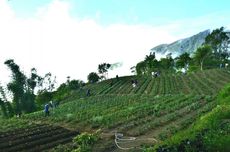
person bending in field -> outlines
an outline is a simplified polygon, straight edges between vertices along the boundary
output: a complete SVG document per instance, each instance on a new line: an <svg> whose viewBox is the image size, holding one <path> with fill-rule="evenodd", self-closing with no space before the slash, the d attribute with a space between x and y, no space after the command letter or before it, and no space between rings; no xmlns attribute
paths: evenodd
<svg viewBox="0 0 230 152"><path fill-rule="evenodd" d="M135 80L131 80L131 82L134 89L136 86Z"/></svg>
<svg viewBox="0 0 230 152"><path fill-rule="evenodd" d="M45 104L44 113L45 111L45 116L49 116L49 104Z"/></svg>

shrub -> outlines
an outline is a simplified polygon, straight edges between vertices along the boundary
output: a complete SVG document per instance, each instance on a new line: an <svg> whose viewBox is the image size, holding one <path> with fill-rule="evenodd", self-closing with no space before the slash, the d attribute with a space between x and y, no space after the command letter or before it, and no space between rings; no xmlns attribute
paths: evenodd
<svg viewBox="0 0 230 152"><path fill-rule="evenodd" d="M77 136L73 139L73 142L77 144L78 146L79 147L72 152L88 152L93 150L91 149L93 144L95 144L95 142L99 139L99 135L100 131L99 129L97 132L92 134L85 132Z"/></svg>
<svg viewBox="0 0 230 152"><path fill-rule="evenodd" d="M228 85L221 90L218 96L218 100L219 104L226 104L224 105L230 104L230 84Z"/></svg>

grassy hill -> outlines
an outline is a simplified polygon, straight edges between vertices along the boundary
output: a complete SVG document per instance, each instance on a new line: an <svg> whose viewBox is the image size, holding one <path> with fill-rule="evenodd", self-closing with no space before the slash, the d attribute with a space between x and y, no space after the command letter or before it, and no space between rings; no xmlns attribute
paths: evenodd
<svg viewBox="0 0 230 152"><path fill-rule="evenodd" d="M117 80L115 79L106 80L97 84L93 84L83 87L85 88L91 89L92 95L103 95L107 94L120 95L128 95L132 94L147 95L157 95L180 94L197 94L212 95L216 93L228 82L230 82L230 75L227 71L221 70L207 70L205 71L201 71L193 73L186 75L162 75L156 78L148 77L142 77L132 76L122 77ZM135 88L132 87L131 82L132 79L138 81L138 86ZM109 84L113 81L113 85ZM82 94L82 92L79 91L79 94ZM83 90L83 96L85 92Z"/></svg>
<svg viewBox="0 0 230 152"><path fill-rule="evenodd" d="M94 132L98 129L101 129L100 139L93 147L94 151L119 151L114 142L114 134L117 132L122 133L128 137L136 137L136 139L128 143L118 143L122 147L137 147L135 151L141 151L141 145L159 143L172 136L178 132L187 128L201 116L210 111L217 105L217 94L223 86L230 82L230 72L223 70L214 69L202 71L185 75L162 75L158 78L146 77L129 76L106 80L96 84L88 84L81 89L67 94L59 107L51 110L51 117L44 117L43 111L36 112L31 114L25 115L20 119L13 119L5 121L0 127L1 135L0 141L8 140L0 145L5 151L17 150L11 147L20 147L18 150L33 151L35 147L43 147L42 151L49 149L63 143L68 143L73 136L80 132ZM25 146L25 142L18 142L19 135L32 140L26 140L30 146ZM138 82L137 87L133 88L130 81L136 79ZM86 89L91 89L91 97L86 97ZM26 129L28 134L20 134ZM40 126L42 131L36 131ZM46 146L48 141L51 146ZM8 138L10 134L13 138Z"/></svg>

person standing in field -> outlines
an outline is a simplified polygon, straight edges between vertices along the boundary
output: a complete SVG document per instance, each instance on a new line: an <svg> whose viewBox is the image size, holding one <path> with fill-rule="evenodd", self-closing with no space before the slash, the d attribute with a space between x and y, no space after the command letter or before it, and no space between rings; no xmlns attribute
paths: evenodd
<svg viewBox="0 0 230 152"><path fill-rule="evenodd" d="M87 94L85 95L90 96L90 89L87 89Z"/></svg>
<svg viewBox="0 0 230 152"><path fill-rule="evenodd" d="M119 78L118 75L116 75L116 79L118 82Z"/></svg>
<svg viewBox="0 0 230 152"><path fill-rule="evenodd" d="M45 104L44 113L45 111L45 116L49 116L49 104Z"/></svg>

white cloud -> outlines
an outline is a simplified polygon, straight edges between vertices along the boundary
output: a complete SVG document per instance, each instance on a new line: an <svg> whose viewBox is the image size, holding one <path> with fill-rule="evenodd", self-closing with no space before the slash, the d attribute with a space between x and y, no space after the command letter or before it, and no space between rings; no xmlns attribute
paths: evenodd
<svg viewBox="0 0 230 152"><path fill-rule="evenodd" d="M28 19L17 18L12 10L5 1L1 1L0 16L4 16L6 18L0 21L0 42L1 40L0 48L1 52L0 63L0 69L6 73L4 76L9 75L3 62L8 58L12 58L22 67L24 71L28 73L31 67L36 67L39 73L43 73L50 72L56 75L59 82L65 81L66 77L70 75L72 78L85 80L89 72L97 71L97 65L103 62L115 63L116 62L123 62L123 66L111 73L122 75L130 74L129 68L144 58L145 54L148 54L149 49L156 44L173 40L173 37L166 32L160 31L154 27L142 25L133 25L115 24L104 27L98 24L96 21L89 19L80 20L70 16L69 10L71 8L68 2L55 0L50 4L38 9L36 17Z"/></svg>
<svg viewBox="0 0 230 152"><path fill-rule="evenodd" d="M98 64L105 62L113 63L120 62L124 63L122 67L113 71L111 76L117 75L125 75L130 74L129 68L143 59L146 54L148 54L150 49L156 45L163 43L168 43L181 38L182 33L173 35L174 31L185 31L189 29L181 29L183 23L173 23L169 25L156 27L148 25L137 25L115 24L104 26L98 24L95 20L89 19L81 19L71 16L70 13L71 5L66 1L55 0L43 7L38 9L35 17L23 19L24 18L18 18L13 11L4 0L0 0L0 57L0 66L1 76L0 81L6 81L6 77L10 74L3 63L6 59L13 58L18 65L26 72L28 73L32 67L36 67L39 73L43 74L50 72L57 76L58 83L60 83L66 80L66 76L70 76L75 79L81 79L86 80L87 75L93 71L97 71ZM96 16L100 17L100 11Z"/></svg>

